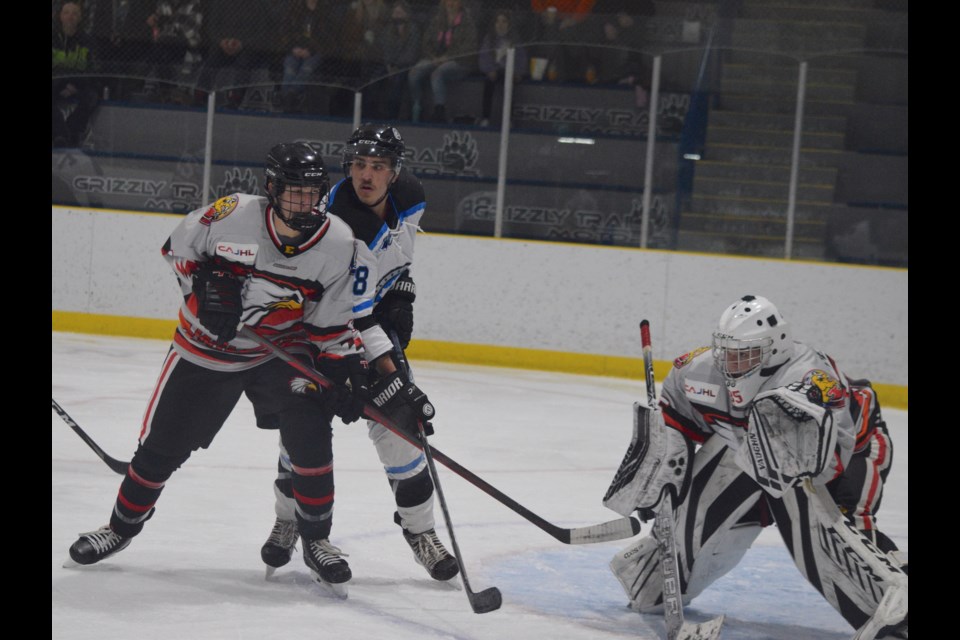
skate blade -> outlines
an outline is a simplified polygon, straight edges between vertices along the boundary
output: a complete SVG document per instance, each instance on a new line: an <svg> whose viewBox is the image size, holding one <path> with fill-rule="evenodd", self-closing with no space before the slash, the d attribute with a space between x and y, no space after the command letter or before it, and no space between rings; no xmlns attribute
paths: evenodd
<svg viewBox="0 0 960 640"><path fill-rule="evenodd" d="M265 565L265 580L270 581L275 572L277 568L269 565Z"/></svg>
<svg viewBox="0 0 960 640"><path fill-rule="evenodd" d="M684 622L677 634L674 640L717 640L720 636L720 630L725 618L724 614L717 617L698 624Z"/></svg>
<svg viewBox="0 0 960 640"><path fill-rule="evenodd" d="M453 591L463 591L463 586L458 573L458 575L452 577L447 580L437 581L440 584L446 586L447 589Z"/></svg>
<svg viewBox="0 0 960 640"><path fill-rule="evenodd" d="M318 575L314 572L310 571L314 581L332 595L339 599L348 599L348 583L330 583L325 581Z"/></svg>
<svg viewBox="0 0 960 640"><path fill-rule="evenodd" d="M68 556L66 560L61 564L62 568L75 568L83 565L81 565Z"/></svg>

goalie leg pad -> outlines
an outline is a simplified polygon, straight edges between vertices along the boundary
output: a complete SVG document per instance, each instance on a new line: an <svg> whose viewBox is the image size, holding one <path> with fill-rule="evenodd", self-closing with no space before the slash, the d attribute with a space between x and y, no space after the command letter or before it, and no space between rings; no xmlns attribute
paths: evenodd
<svg viewBox="0 0 960 640"><path fill-rule="evenodd" d="M633 439L603 499L603 505L627 517L640 508L642 519L647 520L643 512L656 510L667 488L672 488L675 505L684 500L689 481L690 464L693 457L693 443L675 429L666 427L658 407L653 409L637 401L633 405L634 414Z"/></svg>
<svg viewBox="0 0 960 640"><path fill-rule="evenodd" d="M896 626L907 618L907 577L894 558L879 549L841 513L824 487L806 481L784 495L781 500L768 500L779 530L800 572L855 629L861 629L862 633L856 637L860 640L872 638L880 629Z"/></svg>
<svg viewBox="0 0 960 640"><path fill-rule="evenodd" d="M737 566L762 530L760 525L751 523L734 525L720 534L711 536L700 550L689 576L686 593L691 599L699 595L714 582Z"/></svg>
<svg viewBox="0 0 960 640"><path fill-rule="evenodd" d="M685 605L737 565L763 527L752 515L763 492L735 464L733 451L726 447L721 438L709 438L694 458L692 479L687 500L675 511L675 522L682 600ZM642 613L662 612L662 574L659 567L658 540L650 535L622 550L610 561L610 567L628 596L631 608Z"/></svg>
<svg viewBox="0 0 960 640"><path fill-rule="evenodd" d="M663 610L662 599L662 575L659 567L658 542L651 534L622 550L615 555L609 564L610 569L618 580L630 600L629 607L641 613L659 612ZM685 597L684 604L688 604Z"/></svg>

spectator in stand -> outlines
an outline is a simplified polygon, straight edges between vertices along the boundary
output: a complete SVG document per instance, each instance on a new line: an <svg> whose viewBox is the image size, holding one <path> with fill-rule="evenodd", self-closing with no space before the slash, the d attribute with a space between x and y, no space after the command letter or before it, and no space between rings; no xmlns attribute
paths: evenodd
<svg viewBox="0 0 960 640"><path fill-rule="evenodd" d="M343 74L356 82L358 87L363 87L373 79L384 76L387 72L380 39L390 19L390 8L386 0L352 0L340 24L341 42L340 48L344 59ZM364 116L378 119L382 112L380 92L372 88L363 92L364 100L363 108Z"/></svg>
<svg viewBox="0 0 960 640"><path fill-rule="evenodd" d="M391 74L384 82L382 86L384 97L384 120L390 121L399 119L403 96L407 91L409 69L419 60L421 44L421 32L419 24L415 22L410 4L405 0L396 0L391 7L390 19L386 25L379 39L382 49L387 72Z"/></svg>
<svg viewBox="0 0 960 640"><path fill-rule="evenodd" d="M519 39L526 39L528 35L526 31L529 11L524 3L513 0L466 0L466 6L472 13L481 29L480 35L482 40L483 29L492 24L496 13L508 10L511 14L511 24Z"/></svg>
<svg viewBox="0 0 960 640"><path fill-rule="evenodd" d="M125 0L96 0L95 4L91 4L91 0L87 0L84 4L88 20L90 8L94 8L93 21L90 34L93 35L97 52L97 65L102 72L142 77L147 71L143 68L153 41L153 31L147 23L147 19L154 11L156 2L149 2ZM113 79L113 86L119 86L119 79Z"/></svg>
<svg viewBox="0 0 960 640"><path fill-rule="evenodd" d="M329 8L318 0L293 0L281 21L280 42L285 53L283 60L283 72L280 96L283 110L288 112L302 110L305 88L304 83L310 82L326 56L330 54L334 38L331 27Z"/></svg>
<svg viewBox="0 0 960 640"><path fill-rule="evenodd" d="M362 78L383 69L383 55L379 40L390 18L391 8L385 0L352 0L344 14L340 28L341 36L341 49L350 67L346 75Z"/></svg>
<svg viewBox="0 0 960 640"><path fill-rule="evenodd" d="M267 70L270 62L272 39L263 37L267 33L277 33L273 21L275 13L267 4L267 0L205 0L205 14L208 18L206 25L209 41L208 54L198 84L206 91L227 91L227 106L237 109L242 101L253 72L257 70Z"/></svg>
<svg viewBox="0 0 960 640"><path fill-rule="evenodd" d="M450 85L460 81L472 71L472 55L477 53L478 36L475 20L471 14L463 5L463 0L440 0L437 10L424 29L420 59L409 73L409 85L412 101L412 118L415 123L420 121L424 81L429 78L434 106L432 122L447 122L446 105L447 93Z"/></svg>
<svg viewBox="0 0 960 640"><path fill-rule="evenodd" d="M510 11L500 10L494 13L488 30L483 39L478 57L478 67L484 75L484 87L482 101L482 113L480 126L489 126L492 108L494 90L497 85L502 85L504 81L508 47L516 47L521 41ZM519 81L528 71L528 57L526 49L522 47L515 48L514 71L514 81Z"/></svg>
<svg viewBox="0 0 960 640"><path fill-rule="evenodd" d="M548 79L564 81L583 78L586 72L583 63L584 47L576 45L589 41L591 34L589 22L596 0L530 0L530 8L535 15L532 41L558 43L554 45L541 45L530 54L539 57L543 57L549 59Z"/></svg>
<svg viewBox="0 0 960 640"><path fill-rule="evenodd" d="M424 23L433 13L436 10L437 0L408 0L412 10L415 22Z"/></svg>
<svg viewBox="0 0 960 640"><path fill-rule="evenodd" d="M588 53L586 76L590 83L629 85L635 87L637 107L642 108L647 105L650 82L650 71L643 54L635 50L643 44L639 18L655 15L653 0L597 0L595 7L596 16L595 25L596 33L593 39L605 45L593 49Z"/></svg>
<svg viewBox="0 0 960 640"><path fill-rule="evenodd" d="M62 4L52 31L52 139L54 147L77 147L86 134L90 119L99 102L99 86L85 75L95 70L95 62L92 39L79 28L83 17L81 4L68 0Z"/></svg>
<svg viewBox="0 0 960 640"><path fill-rule="evenodd" d="M114 8L115 0L82 0L83 23L81 28L91 39L93 48L97 51L98 66L102 69L106 60L112 59L112 53L114 26Z"/></svg>
<svg viewBox="0 0 960 640"><path fill-rule="evenodd" d="M200 0L159 0L156 4L154 12L147 17L146 22L150 30L152 41L147 54L148 74L149 79L144 86L144 92L150 101L166 101L171 95L172 84L178 80L188 52L199 55L199 49L202 43L201 34L201 27L203 23L203 12Z"/></svg>

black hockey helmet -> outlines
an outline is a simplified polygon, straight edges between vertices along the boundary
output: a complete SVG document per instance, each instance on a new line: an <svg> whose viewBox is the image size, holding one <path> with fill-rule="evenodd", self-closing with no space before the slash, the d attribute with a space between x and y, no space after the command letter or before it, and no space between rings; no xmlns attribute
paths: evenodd
<svg viewBox="0 0 960 640"><path fill-rule="evenodd" d="M356 156L365 156L389 158L392 162L394 173L399 174L403 162L405 151L405 144L398 130L391 125L367 123L357 128L348 139L344 148L342 165L345 175L349 179L350 166Z"/></svg>
<svg viewBox="0 0 960 640"><path fill-rule="evenodd" d="M289 226L299 231L311 232L317 229L326 219L326 207L330 184L329 176L321 156L312 146L304 142L278 144L269 151L265 165L265 189L269 202L280 218ZM310 198L310 207L305 210L288 212L283 210L280 201L280 196L288 186L303 187Z"/></svg>

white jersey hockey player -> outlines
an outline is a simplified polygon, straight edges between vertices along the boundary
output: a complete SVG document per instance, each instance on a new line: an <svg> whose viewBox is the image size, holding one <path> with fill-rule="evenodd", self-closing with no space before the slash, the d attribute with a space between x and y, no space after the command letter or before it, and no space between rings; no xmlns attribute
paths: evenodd
<svg viewBox="0 0 960 640"><path fill-rule="evenodd" d="M416 388L397 367L393 357L393 345L385 332L395 332L402 348L406 348L413 331L413 304L416 294L411 272L416 235L425 207L425 195L420 181L403 166L405 145L398 130L390 125L365 124L353 132L346 144L343 156L344 179L331 189L330 211L344 220L373 254L379 275L374 285L373 314L358 318L355 325L361 332L372 374L377 376L370 395L380 395L378 390L395 388L398 380L405 386ZM422 451L375 422L368 421L369 436L375 446L393 492L396 505L394 520L400 526L417 562L436 580L449 581L459 573L456 558L447 551L436 534L433 509L434 489ZM296 541L289 459L281 449L275 486L277 519L260 555L267 566L267 575L289 561Z"/></svg>
<svg viewBox="0 0 960 640"><path fill-rule="evenodd" d="M307 567L323 582L340 586L351 578L351 571L340 551L329 542L333 509L333 457L329 413L358 415L366 399L366 369L361 338L352 323L372 301L373 289L358 287L356 274L368 268L375 279L375 264L365 245L356 241L349 227L340 219L326 214L330 180L319 153L305 143L278 144L268 152L265 169L267 197L235 193L185 215L161 250L178 277L183 295L179 325L142 423L138 447L119 490L108 526L83 535L69 548L72 562L91 565L124 549L142 529L170 476L198 449L208 447L243 394L252 402L259 427L277 429L291 462L296 516ZM304 393L306 385L293 368L238 332L239 323L312 362L340 385L350 380L350 389L341 386L318 397Z"/></svg>
<svg viewBox="0 0 960 640"><path fill-rule="evenodd" d="M740 561L763 527L775 523L802 574L866 640L887 633L907 638L907 581L905 557L891 540L877 529L875 517L894 451L874 393L867 380L849 380L828 355L793 339L790 325L771 302L759 296L746 296L726 308L713 335L713 344L678 357L663 383L660 405L652 409L635 402L635 438L603 501L606 506L626 516L637 510L644 521L652 518L666 492L672 492L683 604L687 604ZM630 599L630 606L641 613L663 611L663 585L655 536L648 536L617 554L609 564Z"/></svg>

